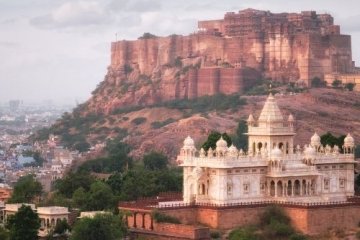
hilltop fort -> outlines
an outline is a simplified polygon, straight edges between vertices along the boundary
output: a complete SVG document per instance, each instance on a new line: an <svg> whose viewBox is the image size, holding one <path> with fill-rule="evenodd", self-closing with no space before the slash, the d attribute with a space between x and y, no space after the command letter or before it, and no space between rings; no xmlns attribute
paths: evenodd
<svg viewBox="0 0 360 240"><path fill-rule="evenodd" d="M111 63L104 81L95 92L103 93L108 96L109 100L106 104L99 104L95 101L90 102L90 106L98 107L106 112L125 105L150 104L176 99L190 99L205 95L238 93L251 86L260 78L286 82L297 82L310 86L312 78L317 77L330 83L335 79L356 83L360 81L360 76L352 58L351 41L351 36L341 34L339 26L334 24L334 18L328 14L318 14L314 11L304 11L300 13L274 13L251 9L246 9L237 13L231 12L225 14L224 18L219 20L198 21L198 31L187 36L172 35L167 37L159 37L149 34L145 34L137 40L131 41L125 40L113 42L111 46Z"/></svg>

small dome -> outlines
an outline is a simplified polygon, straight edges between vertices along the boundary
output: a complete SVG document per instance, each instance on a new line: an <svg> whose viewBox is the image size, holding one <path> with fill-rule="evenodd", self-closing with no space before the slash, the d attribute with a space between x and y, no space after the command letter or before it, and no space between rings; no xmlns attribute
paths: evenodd
<svg viewBox="0 0 360 240"><path fill-rule="evenodd" d="M184 141L184 147L194 147L194 141L189 135Z"/></svg>
<svg viewBox="0 0 360 240"><path fill-rule="evenodd" d="M315 132L315 133L311 138L311 145L314 146L320 146L321 144L321 140L319 135Z"/></svg>
<svg viewBox="0 0 360 240"><path fill-rule="evenodd" d="M254 118L252 114L250 114L247 121L247 122L251 123L249 122L254 122Z"/></svg>
<svg viewBox="0 0 360 240"><path fill-rule="evenodd" d="M355 144L354 139L350 134L349 132L348 135L345 137L344 142L344 146L346 146L353 147Z"/></svg>
<svg viewBox="0 0 360 240"><path fill-rule="evenodd" d="M219 148L227 148L227 142L223 139L222 135L221 137L216 143L216 147Z"/></svg>
<svg viewBox="0 0 360 240"><path fill-rule="evenodd" d="M238 150L233 144L229 147L228 151L234 153L234 152L238 152Z"/></svg>
<svg viewBox="0 0 360 240"><path fill-rule="evenodd" d="M294 118L292 114L290 114L288 118L289 123L290 122L294 122Z"/></svg>
<svg viewBox="0 0 360 240"><path fill-rule="evenodd" d="M271 150L271 158L281 158L282 154L282 152L278 147L277 145L276 147Z"/></svg>

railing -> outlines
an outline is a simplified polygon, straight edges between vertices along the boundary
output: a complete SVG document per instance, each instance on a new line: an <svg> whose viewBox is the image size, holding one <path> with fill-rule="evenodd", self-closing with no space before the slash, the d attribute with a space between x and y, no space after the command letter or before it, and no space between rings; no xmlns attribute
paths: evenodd
<svg viewBox="0 0 360 240"><path fill-rule="evenodd" d="M330 207L336 207L347 206L360 205L360 196L352 196L354 197L349 197L347 201L316 202L306 202L284 201L264 201L244 202L226 203L222 204L212 203L185 203L181 202L171 203L166 204L166 203L159 204L159 202L150 201L146 202L137 201L131 202L123 202L119 203L119 207L128 208L136 208L149 210L154 209L167 209L190 208L211 208L215 209L228 208L242 208L263 207L271 205L277 205L287 207L311 208Z"/></svg>

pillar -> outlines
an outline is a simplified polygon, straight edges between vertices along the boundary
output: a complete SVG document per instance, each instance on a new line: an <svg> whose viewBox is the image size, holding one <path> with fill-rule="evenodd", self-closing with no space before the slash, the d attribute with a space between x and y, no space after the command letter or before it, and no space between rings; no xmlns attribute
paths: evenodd
<svg viewBox="0 0 360 240"><path fill-rule="evenodd" d="M291 180L292 185L291 186L292 188L291 191L292 189L291 194L292 198L294 195L294 182L295 181Z"/></svg>
<svg viewBox="0 0 360 240"><path fill-rule="evenodd" d="M274 196L277 197L277 189L278 181L276 181L275 184L275 192Z"/></svg>
<svg viewBox="0 0 360 240"><path fill-rule="evenodd" d="M136 214L138 213L134 212L134 218L133 227L136 228L137 227L136 222Z"/></svg>
<svg viewBox="0 0 360 240"><path fill-rule="evenodd" d="M143 213L142 216L142 228L145 228L145 213Z"/></svg>

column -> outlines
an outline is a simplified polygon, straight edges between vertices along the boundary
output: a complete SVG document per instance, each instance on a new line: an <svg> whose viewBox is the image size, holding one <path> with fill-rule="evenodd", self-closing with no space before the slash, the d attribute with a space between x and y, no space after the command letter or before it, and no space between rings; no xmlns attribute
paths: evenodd
<svg viewBox="0 0 360 240"><path fill-rule="evenodd" d="M277 197L277 189L278 181L275 181L275 197Z"/></svg>
<svg viewBox="0 0 360 240"><path fill-rule="evenodd" d="M292 188L291 191L292 189L291 194L292 198L294 195L294 182L295 181L291 180L291 184L292 182L291 187Z"/></svg>
<svg viewBox="0 0 360 240"><path fill-rule="evenodd" d="M145 228L145 213L143 213L142 216L142 228Z"/></svg>
<svg viewBox="0 0 360 240"><path fill-rule="evenodd" d="M299 195L302 196L303 194L302 181L303 180L299 180L300 184L300 188Z"/></svg>
<svg viewBox="0 0 360 240"><path fill-rule="evenodd" d="M133 227L136 228L137 227L136 222L136 214L138 213L134 212L134 218Z"/></svg>

